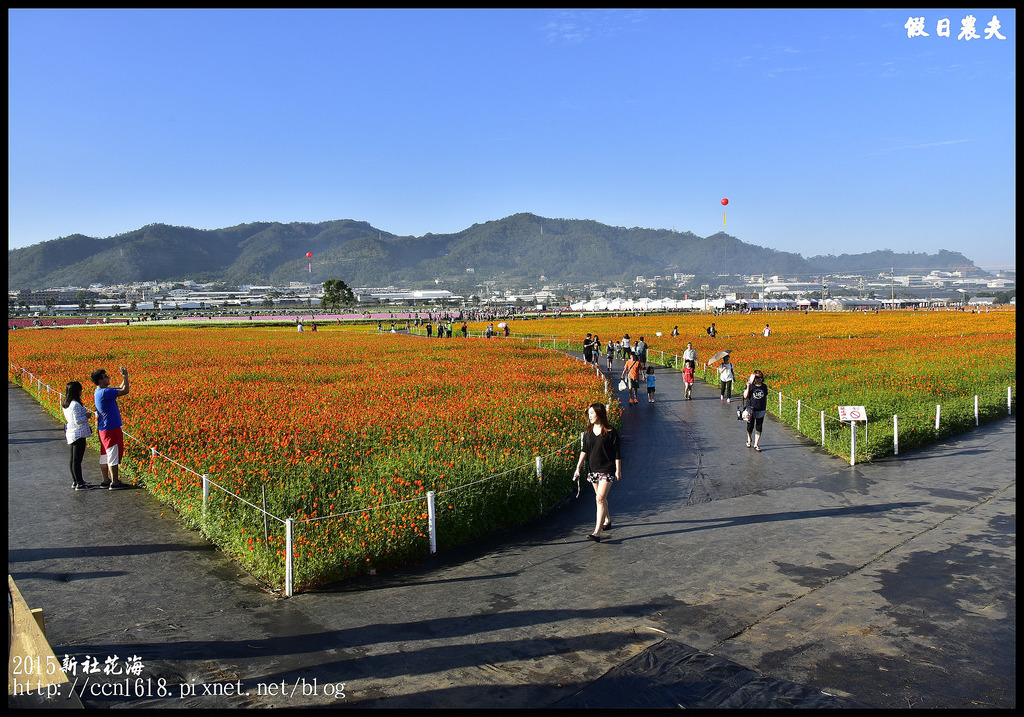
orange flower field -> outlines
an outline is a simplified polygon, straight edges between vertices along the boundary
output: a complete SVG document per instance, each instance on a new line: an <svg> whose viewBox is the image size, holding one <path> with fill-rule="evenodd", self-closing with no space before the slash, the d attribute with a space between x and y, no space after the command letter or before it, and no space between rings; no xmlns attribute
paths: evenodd
<svg viewBox="0 0 1024 717"><path fill-rule="evenodd" d="M850 426L838 423L838 406L865 406L869 418L868 439L858 438L858 461L893 453L893 415L899 415L899 449L915 447L974 425L974 396L978 394L980 422L1007 415L1007 386L1015 404L1015 310L1004 310L976 313L955 311L815 312L761 312L750 314L655 314L644 316L578 317L511 322L512 337L578 351L587 332L598 334L605 346L610 338L619 341L627 332L632 340L645 335L651 361L672 367L690 341L700 357L696 375L717 386L717 372L702 363L720 350L731 350L739 389L752 370L761 369L772 392L768 411L796 426L798 398L801 402L800 431L816 442L821 443L820 410L826 414L825 446L840 455L850 456ZM940 430L935 432L936 405L942 405ZM710 339L705 329L715 322L718 336ZM487 324L471 324L471 331L481 332ZM761 334L766 323L772 328L769 338ZM783 393L781 416L777 393ZM669 335L678 325L679 337Z"/></svg>
<svg viewBox="0 0 1024 717"><path fill-rule="evenodd" d="M537 517L575 490L571 477L585 406L606 399L604 380L580 362L547 348L579 350L587 331L603 340L646 337L651 361L673 368L689 340L703 362L719 350L731 349L739 386L752 369L761 368L771 391L768 410L838 455L850 456L850 428L838 422L838 406L865 405L870 421L857 440L858 461L894 451L893 414L899 415L899 450L920 446L975 425L974 396L978 395L979 422L1004 417L1015 402L1015 311L985 313L946 312L693 314L513 320L510 338L428 340L328 326L315 333L280 327L107 327L9 331L9 380L22 384L59 418L58 393L69 379L82 381L91 408L91 370L126 365L131 371L132 393L121 401L128 441L125 474L173 507L187 525L200 529L255 576L275 586L283 582L285 519L294 519L295 584L308 586L386 566L408 563L428 554L426 491L437 493L438 545L449 546ZM716 372L698 365L697 377L717 386ZM203 509L202 473L216 485ZM621 422L622 407L613 399L608 408L615 423ZM543 480L536 479L534 456L543 458ZM719 335L711 339L704 330L714 321ZM935 430L936 405L941 405L941 426ZM473 323L470 331L479 335L487 324ZM31 372L38 381L25 381L21 368ZM761 332L767 322L773 331L767 339Z"/></svg>
<svg viewBox="0 0 1024 717"><path fill-rule="evenodd" d="M273 516L296 519L295 583L308 585L427 555L427 490L438 492L438 543L449 546L537 516L569 494L575 449L587 404L605 399L603 379L574 358L533 347L481 341L430 342L404 336L353 334L338 330L298 333L289 329L159 328L134 327L10 332L9 363L26 369L58 391L71 379L82 381L90 408L93 368L129 367L132 393L120 401L127 433L128 474L176 509L188 525L200 528L255 575L275 585L283 580L284 526L242 502L263 507ZM228 492L213 490L203 520L201 479L201 473ZM536 478L534 456L544 457L543 481ZM41 401L59 416L58 396Z"/></svg>

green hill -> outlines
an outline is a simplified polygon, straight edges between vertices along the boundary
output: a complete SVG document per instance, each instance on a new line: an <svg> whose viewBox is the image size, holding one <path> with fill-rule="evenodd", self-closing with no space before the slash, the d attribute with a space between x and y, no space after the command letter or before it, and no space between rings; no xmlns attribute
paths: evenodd
<svg viewBox="0 0 1024 717"><path fill-rule="evenodd" d="M614 227L588 220L552 219L523 212L450 234L400 237L355 220L303 223L262 222L212 230L154 224L115 237L93 238L77 234L9 251L9 290L175 280L220 281L230 284L285 284L291 281L318 282L341 277L351 286L424 283L435 279L460 282L500 279L535 284L544 276L547 282L588 282L631 281L638 275L749 273L796 275L829 272L881 271L878 267L921 270L977 268L962 254L942 251L935 255L885 252L806 259L799 255L747 244L724 232L707 237L664 229Z"/></svg>

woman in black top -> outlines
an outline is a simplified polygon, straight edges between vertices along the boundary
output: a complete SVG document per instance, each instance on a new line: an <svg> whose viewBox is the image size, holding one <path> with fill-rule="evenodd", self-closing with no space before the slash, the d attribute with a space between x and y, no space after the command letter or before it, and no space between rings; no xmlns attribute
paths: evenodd
<svg viewBox="0 0 1024 717"><path fill-rule="evenodd" d="M574 476L578 481L584 460L588 460L590 470L586 479L594 485L597 507L597 517L595 531L586 538L600 543L602 529L609 529L611 524L607 498L612 482L621 479L621 461L619 449L619 436L616 430L608 424L606 405L599 403L594 403L588 408L587 415L589 426L582 436L581 452Z"/></svg>
<svg viewBox="0 0 1024 717"><path fill-rule="evenodd" d="M748 436L746 444L749 449L751 445L751 439L753 436L753 445L756 451L760 451L759 442L762 433L764 418L767 412L767 404L768 388L764 381L762 371L756 369L748 380L743 396L747 401L751 411L750 418L747 423L747 430ZM754 432L756 426L756 435Z"/></svg>

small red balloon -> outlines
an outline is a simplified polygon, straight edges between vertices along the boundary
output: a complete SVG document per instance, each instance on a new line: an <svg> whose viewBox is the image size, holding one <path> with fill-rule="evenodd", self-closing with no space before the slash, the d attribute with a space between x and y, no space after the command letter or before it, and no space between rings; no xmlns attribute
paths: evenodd
<svg viewBox="0 0 1024 717"><path fill-rule="evenodd" d="M312 257L312 253L311 252L307 252L306 255L307 258L311 258Z"/></svg>
<svg viewBox="0 0 1024 717"><path fill-rule="evenodd" d="M721 203L723 206L728 205L729 201L727 198L723 198L721 201Z"/></svg>

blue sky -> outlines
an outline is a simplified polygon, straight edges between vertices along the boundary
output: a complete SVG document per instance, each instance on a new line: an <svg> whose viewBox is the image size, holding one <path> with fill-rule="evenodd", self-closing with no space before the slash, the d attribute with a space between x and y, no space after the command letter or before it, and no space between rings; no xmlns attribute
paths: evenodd
<svg viewBox="0 0 1024 717"><path fill-rule="evenodd" d="M104 238L155 222L211 229L255 221L361 220L398 235L453 232L522 211L629 227L672 228L706 236L723 229L722 197L729 198L725 230L743 241L805 256L873 251L960 251L983 267L1013 268L1015 261L1015 10L974 7L961 9L847 10L9 10L9 249L76 233ZM975 16L977 40L956 39L966 16ZM910 17L923 17L926 36L907 37ZM984 36L994 15L1006 40ZM950 19L950 37L936 32L942 18Z"/></svg>

